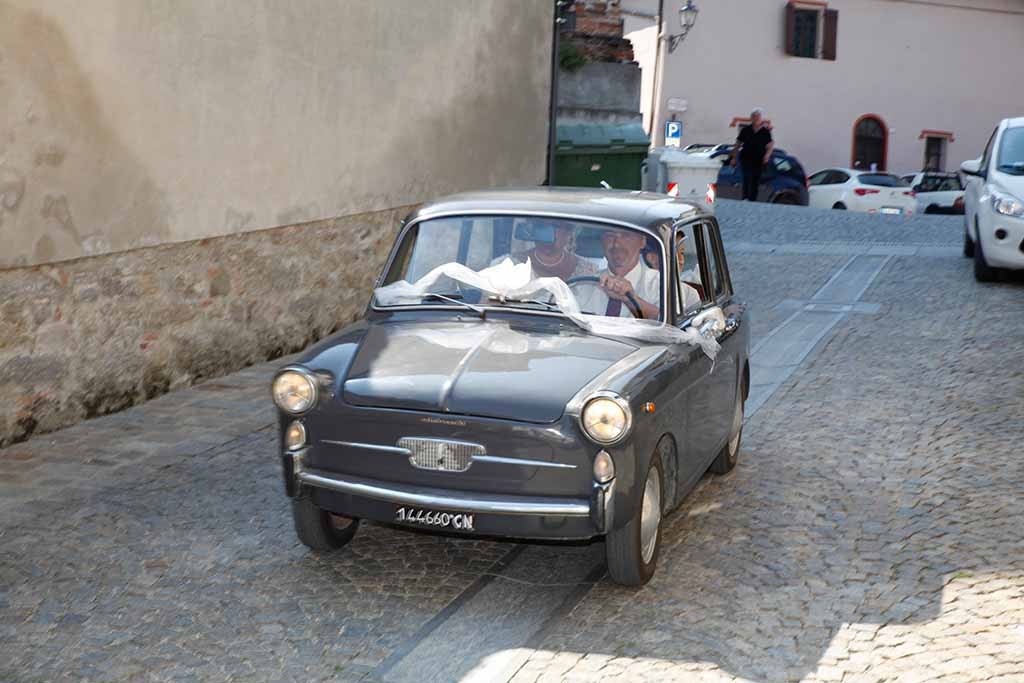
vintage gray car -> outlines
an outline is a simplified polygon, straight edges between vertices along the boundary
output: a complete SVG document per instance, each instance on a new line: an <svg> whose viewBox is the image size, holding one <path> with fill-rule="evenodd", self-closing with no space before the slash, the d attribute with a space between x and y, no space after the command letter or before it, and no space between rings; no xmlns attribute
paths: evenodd
<svg viewBox="0 0 1024 683"><path fill-rule="evenodd" d="M716 217L707 208L662 195L622 191L531 188L461 194L428 203L406 218L363 318L314 346L275 375L271 392L279 410L283 472L299 539L313 550L332 550L352 540L360 519L464 535L537 539L587 539L604 536L609 576L618 583L640 586L652 576L660 553L661 523L708 470L726 474L737 462L750 374L748 313L733 291Z"/></svg>

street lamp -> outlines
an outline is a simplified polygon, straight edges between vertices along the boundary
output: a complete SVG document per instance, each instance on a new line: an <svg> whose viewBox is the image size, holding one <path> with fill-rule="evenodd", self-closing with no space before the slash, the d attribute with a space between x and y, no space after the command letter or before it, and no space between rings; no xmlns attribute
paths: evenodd
<svg viewBox="0 0 1024 683"><path fill-rule="evenodd" d="M680 33L668 36L668 49L669 53L673 53L679 43L685 38L696 22L699 10L692 0L688 0L679 10L680 22L682 29Z"/></svg>

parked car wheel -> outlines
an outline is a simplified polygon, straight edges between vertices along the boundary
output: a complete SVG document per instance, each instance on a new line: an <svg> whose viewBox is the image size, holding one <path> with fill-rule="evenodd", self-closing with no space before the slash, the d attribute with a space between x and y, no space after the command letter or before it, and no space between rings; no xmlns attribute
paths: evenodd
<svg viewBox="0 0 1024 683"><path fill-rule="evenodd" d="M296 532L301 542L311 549L325 552L337 549L350 542L358 529L359 520L332 514L315 506L308 495L302 495L293 499L292 504L293 518Z"/></svg>
<svg viewBox="0 0 1024 683"><path fill-rule="evenodd" d="M835 210L846 210L847 208L843 203L839 202L838 202L831 207Z"/></svg>
<svg viewBox="0 0 1024 683"><path fill-rule="evenodd" d="M795 205L799 204L798 198L791 194L787 193L783 193L773 198L772 203L775 204L791 205Z"/></svg>
<svg viewBox="0 0 1024 683"><path fill-rule="evenodd" d="M938 207L935 205L930 205L925 209L924 213L927 214L934 214L939 213Z"/></svg>
<svg viewBox="0 0 1024 683"><path fill-rule="evenodd" d="M742 387L738 393L734 413L731 436L709 468L712 473L720 475L730 472L737 464L742 434L744 411L744 403Z"/></svg>
<svg viewBox="0 0 1024 683"><path fill-rule="evenodd" d="M998 278L998 269L989 266L985 260L980 240L975 242L973 251L974 263L974 275L977 282L995 282Z"/></svg>
<svg viewBox="0 0 1024 683"><path fill-rule="evenodd" d="M660 456L656 450L649 466L639 506L627 524L608 533L606 537L606 558L610 577L617 583L630 586L641 586L648 582L655 570L661 545L661 521L664 504L663 485L663 472Z"/></svg>
<svg viewBox="0 0 1024 683"><path fill-rule="evenodd" d="M974 243L969 236L965 230L964 235L963 253L964 257L970 258L974 257L975 248Z"/></svg>

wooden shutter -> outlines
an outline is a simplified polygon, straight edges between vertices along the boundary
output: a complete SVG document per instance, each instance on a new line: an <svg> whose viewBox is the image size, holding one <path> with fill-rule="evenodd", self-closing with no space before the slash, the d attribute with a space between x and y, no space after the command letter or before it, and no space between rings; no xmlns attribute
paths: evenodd
<svg viewBox="0 0 1024 683"><path fill-rule="evenodd" d="M824 33L822 56L823 59L832 61L836 60L838 22L838 10L826 9L824 12Z"/></svg>
<svg viewBox="0 0 1024 683"><path fill-rule="evenodd" d="M790 1L785 7L785 39L784 50L785 54L792 55L796 54L795 48L796 8Z"/></svg>

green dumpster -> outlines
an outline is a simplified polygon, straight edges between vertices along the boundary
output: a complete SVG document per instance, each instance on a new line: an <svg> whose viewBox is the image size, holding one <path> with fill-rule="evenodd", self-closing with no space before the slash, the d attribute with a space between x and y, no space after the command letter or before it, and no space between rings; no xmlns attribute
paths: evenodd
<svg viewBox="0 0 1024 683"><path fill-rule="evenodd" d="M616 189L641 189L641 166L648 154L649 140L640 123L616 124L586 123L557 124L556 130L557 138L555 168L555 184L559 186L600 187L602 180Z"/></svg>

